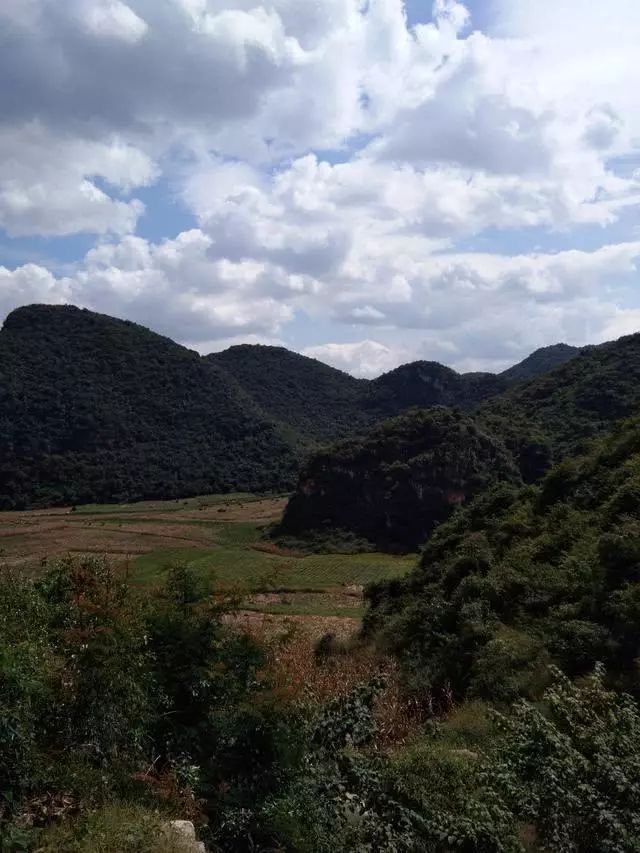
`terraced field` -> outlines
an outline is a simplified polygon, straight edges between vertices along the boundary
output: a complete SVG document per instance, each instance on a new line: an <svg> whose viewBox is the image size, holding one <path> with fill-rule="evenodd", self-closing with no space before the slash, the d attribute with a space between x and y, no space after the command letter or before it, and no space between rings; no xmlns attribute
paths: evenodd
<svg viewBox="0 0 640 853"><path fill-rule="evenodd" d="M177 501L140 503L127 505L95 505L31 512L0 513L0 562L27 571L37 571L45 560L70 553L79 554L91 553L104 554L128 567L133 583L151 586L159 584L168 568L177 563L184 563L211 580L218 589L232 591L238 596L245 611L297 616L320 620L334 616L355 620L362 615L362 587L368 582L405 574L413 566L414 558L375 553L359 554L303 554L280 551L264 537L264 528L279 518L286 502L286 497L262 497L243 494L206 496Z"/></svg>

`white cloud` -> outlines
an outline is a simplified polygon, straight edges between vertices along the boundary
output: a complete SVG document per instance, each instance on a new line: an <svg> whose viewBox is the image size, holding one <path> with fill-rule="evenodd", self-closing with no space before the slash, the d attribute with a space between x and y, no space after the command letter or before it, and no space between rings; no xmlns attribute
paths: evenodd
<svg viewBox="0 0 640 853"><path fill-rule="evenodd" d="M467 8L454 0L435 0L432 23L409 29L402 0L269 0L3 0L0 8L0 226L10 235L63 236L86 231L103 237L66 279L32 265L4 275L5 305L16 301L66 299L143 322L200 348L225 340L283 340L297 311L325 325L330 343L319 349L327 358L366 375L405 357L440 357L459 366L498 366L558 337L579 343L636 322L638 243L626 223L640 204L640 93L637 86L640 8L635 0L613 0L606 8L573 0L495 0L495 25L489 33L474 32ZM157 245L133 236L143 207L135 194L162 176L197 218L199 227ZM591 251L534 252L534 241L549 246L549 234L560 234L564 246L588 238ZM500 253L468 252L468 240L487 233ZM536 232L527 251L511 251L514 230L521 246L528 229Z"/></svg>
<svg viewBox="0 0 640 853"><path fill-rule="evenodd" d="M4 316L15 308L24 304L35 303L62 304L70 300L71 292L69 283L55 278L50 271L36 264L27 264L12 271L0 265L0 311Z"/></svg>
<svg viewBox="0 0 640 853"><path fill-rule="evenodd" d="M131 232L144 208L136 199L115 198L108 190L126 192L151 182L155 176L154 165L144 153L114 136L107 141L94 141L50 132L36 121L13 128L0 128L0 226L12 235L40 234L45 235L63 235L84 232L104 233L108 232L121 233ZM96 178L102 179L103 186L98 185Z"/></svg>
<svg viewBox="0 0 640 853"><path fill-rule="evenodd" d="M213 256L211 239L198 230L180 233L176 239L155 245L136 237L127 237L119 243L101 245L88 254L84 265L73 277L71 291L75 300L86 307L127 317L202 349L202 342L214 339L256 334L275 336L284 324L292 319L292 310L282 301L270 296L264 282L277 281L279 273L265 264L248 261L233 262Z"/></svg>
<svg viewBox="0 0 640 853"><path fill-rule="evenodd" d="M400 347L390 347L372 340L364 340L359 342L347 343L329 343L321 345L307 347L302 350L304 355L315 358L339 369L359 377L368 378L374 378L392 369L402 362L410 360L413 356Z"/></svg>
<svg viewBox="0 0 640 853"><path fill-rule="evenodd" d="M78 4L78 12L82 25L94 36L119 39L133 44L139 41L148 31L148 27L145 21L133 12L131 8L119 0L81 0Z"/></svg>

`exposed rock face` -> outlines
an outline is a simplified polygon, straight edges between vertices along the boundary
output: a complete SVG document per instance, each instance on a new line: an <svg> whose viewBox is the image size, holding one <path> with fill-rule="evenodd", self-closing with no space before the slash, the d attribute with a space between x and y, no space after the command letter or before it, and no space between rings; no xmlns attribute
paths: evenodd
<svg viewBox="0 0 640 853"><path fill-rule="evenodd" d="M500 441L480 429L472 419L458 412L438 408L430 410L417 410L379 425L363 439L348 440L315 456L302 473L297 490L287 508L279 533L295 535L334 528L348 530L382 547L408 550L423 542L436 524L448 518L454 508L494 481L519 480L515 465Z"/></svg>

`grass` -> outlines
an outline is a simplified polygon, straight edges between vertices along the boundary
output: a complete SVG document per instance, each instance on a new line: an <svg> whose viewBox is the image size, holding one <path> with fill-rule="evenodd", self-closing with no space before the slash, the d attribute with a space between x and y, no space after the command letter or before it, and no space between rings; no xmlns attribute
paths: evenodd
<svg viewBox="0 0 640 853"><path fill-rule="evenodd" d="M177 562L186 563L199 574L223 586L245 586L250 589L307 590L319 590L345 586L361 586L371 582L406 574L413 567L414 558L375 553L361 554L329 554L301 556L278 555L257 550L251 546L259 541L260 530L254 526L245 524L220 525L215 535L216 547L204 551L190 548L158 551L138 557L133 564L133 577L139 583L151 583L160 578L164 569Z"/></svg>
<svg viewBox="0 0 640 853"><path fill-rule="evenodd" d="M363 617L365 610L364 606L355 607L338 607L330 603L323 603L320 594L318 604L309 603L303 604L292 602L291 604L277 603L261 605L257 604L249 604L242 607L249 612L266 613L274 615L331 616L339 616L344 618L359 619Z"/></svg>
<svg viewBox="0 0 640 853"><path fill-rule="evenodd" d="M128 565L133 582L141 586L153 587L161 584L167 569L178 562L188 565L198 574L223 589L232 589L244 598L258 592L278 593L265 602L246 601L247 606L262 613L317 616L332 615L358 617L362 615L360 588L368 583L406 574L413 566L415 558L375 553L299 553L278 549L272 542L269 546L263 538L265 526L278 518L284 505L283 497L235 494L201 496L175 501L150 501L121 505L84 505L73 510L56 510L55 517L38 512L10 513L0 519L0 559L25 571L37 571L44 556L62 556L67 553L106 553ZM306 599L295 595L287 601L285 593L311 593ZM353 594L344 601L335 595L341 592Z"/></svg>
<svg viewBox="0 0 640 853"><path fill-rule="evenodd" d="M43 853L58 853L65 851L76 853L175 853L179 849L174 838L165 830L166 822L158 813L140 806L115 803L94 811L90 811L81 819L52 825L40 839L39 850Z"/></svg>
<svg viewBox="0 0 640 853"><path fill-rule="evenodd" d="M215 506L225 504L256 502L262 500L264 496L249 493L237 492L235 493L195 496L190 498L161 501L143 501L126 504L89 504L77 506L75 510L76 514L89 514L123 512L127 513L170 512L178 512Z"/></svg>

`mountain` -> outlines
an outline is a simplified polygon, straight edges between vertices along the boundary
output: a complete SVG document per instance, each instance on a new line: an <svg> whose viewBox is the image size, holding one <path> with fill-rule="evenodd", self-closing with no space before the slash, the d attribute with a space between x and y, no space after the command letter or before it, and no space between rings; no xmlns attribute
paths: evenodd
<svg viewBox="0 0 640 853"><path fill-rule="evenodd" d="M410 407L429 407L439 405L471 410L481 402L506 390L509 386L509 382L493 374L485 373L460 374L450 368L436 362L418 361L403 365L372 381L371 386L376 405L381 413L391 416Z"/></svg>
<svg viewBox="0 0 640 853"><path fill-rule="evenodd" d="M272 419L286 428L293 441L307 446L313 443L331 441L371 425L375 418L375 412L367 404L370 382L358 379L313 359L291 352L284 348L258 345L240 345L206 357L206 361L217 366L230 375L253 401Z"/></svg>
<svg viewBox="0 0 640 853"><path fill-rule="evenodd" d="M518 459L525 481L534 482L552 462L584 449L589 439L606 429L615 421L632 415L640 410L640 334L634 334L609 343L586 348L566 363L485 403L478 411L478 418L485 428L502 437Z"/></svg>
<svg viewBox="0 0 640 853"><path fill-rule="evenodd" d="M371 383L378 389L387 389L389 408L399 410L414 405L429 407L440 402L450 405L470 405L491 388L494 393L467 422L463 433L454 428L434 439L418 415L413 423L424 432L422 448L419 435L411 436L405 420L375 427L360 440L321 450L302 470L298 486L284 517L281 531L301 537L334 528L366 538L381 547L412 549L423 542L435 523L447 517L447 511L426 510L421 494L425 484L438 486L443 494L459 492L459 472L441 463L438 445L447 458L458 454L463 461L470 451L467 438L473 431L488 438L516 463L524 482L537 482L554 461L583 450L589 439L610 426L612 422L640 411L640 335L633 335L602 346L586 348L574 356L563 346L536 353L513 373L533 371L559 357L566 361L546 374L497 394L505 378L482 374L460 375L438 364L419 362L399 368ZM505 477L505 465L496 470L497 477ZM466 497L474 490L462 489Z"/></svg>
<svg viewBox="0 0 640 853"><path fill-rule="evenodd" d="M100 501L124 501L220 491L286 488L291 484L298 461L287 438L227 374L197 354L135 324L70 307L35 306L19 309L8 316L0 336L0 507L7 508Z"/></svg>
<svg viewBox="0 0 640 853"><path fill-rule="evenodd" d="M287 507L276 536L316 533L333 530L346 530L381 547L409 550L424 541L435 525L447 518L455 507L496 481L518 481L518 473L509 455L500 442L478 428L474 421L458 412L438 407L430 410L414 410L377 426L362 439L349 439L315 455L302 470L297 490Z"/></svg>
<svg viewBox="0 0 640 853"><path fill-rule="evenodd" d="M70 306L28 306L10 313L0 333L0 507L8 508L99 501L120 501L228 490L279 490L292 488L302 459L321 445L370 430L378 422L414 406L452 405L468 410L505 390L510 380L489 374L463 374L429 361L406 365L373 381L357 379L317 361L277 347L239 346L204 358L141 326ZM531 369L550 364L549 358L533 362Z"/></svg>
<svg viewBox="0 0 640 853"><path fill-rule="evenodd" d="M476 372L461 374L436 362L418 361L403 365L372 381L371 392L378 412L391 416L411 407L428 407L439 405L460 408L466 411L472 411L482 403L507 391L511 386L530 380L567 362L580 353L580 349L562 343L537 350L520 363L499 374Z"/></svg>
<svg viewBox="0 0 640 853"><path fill-rule="evenodd" d="M583 348L575 347L562 343L545 347L537 350L521 362L502 372L499 376L509 384L515 384L525 382L535 378L569 361L579 355Z"/></svg>
<svg viewBox="0 0 640 853"><path fill-rule="evenodd" d="M567 459L551 470L539 486L518 490L502 486L478 497L433 533L422 554L418 568L406 579L377 585L369 590L368 631L398 653L414 686L431 691L452 688L456 697L489 697L496 701L507 701L522 693L539 694L551 661L572 676L584 675L599 660L620 685L640 696L640 680L637 662L640 652L640 417L617 425L595 441L588 453Z"/></svg>

